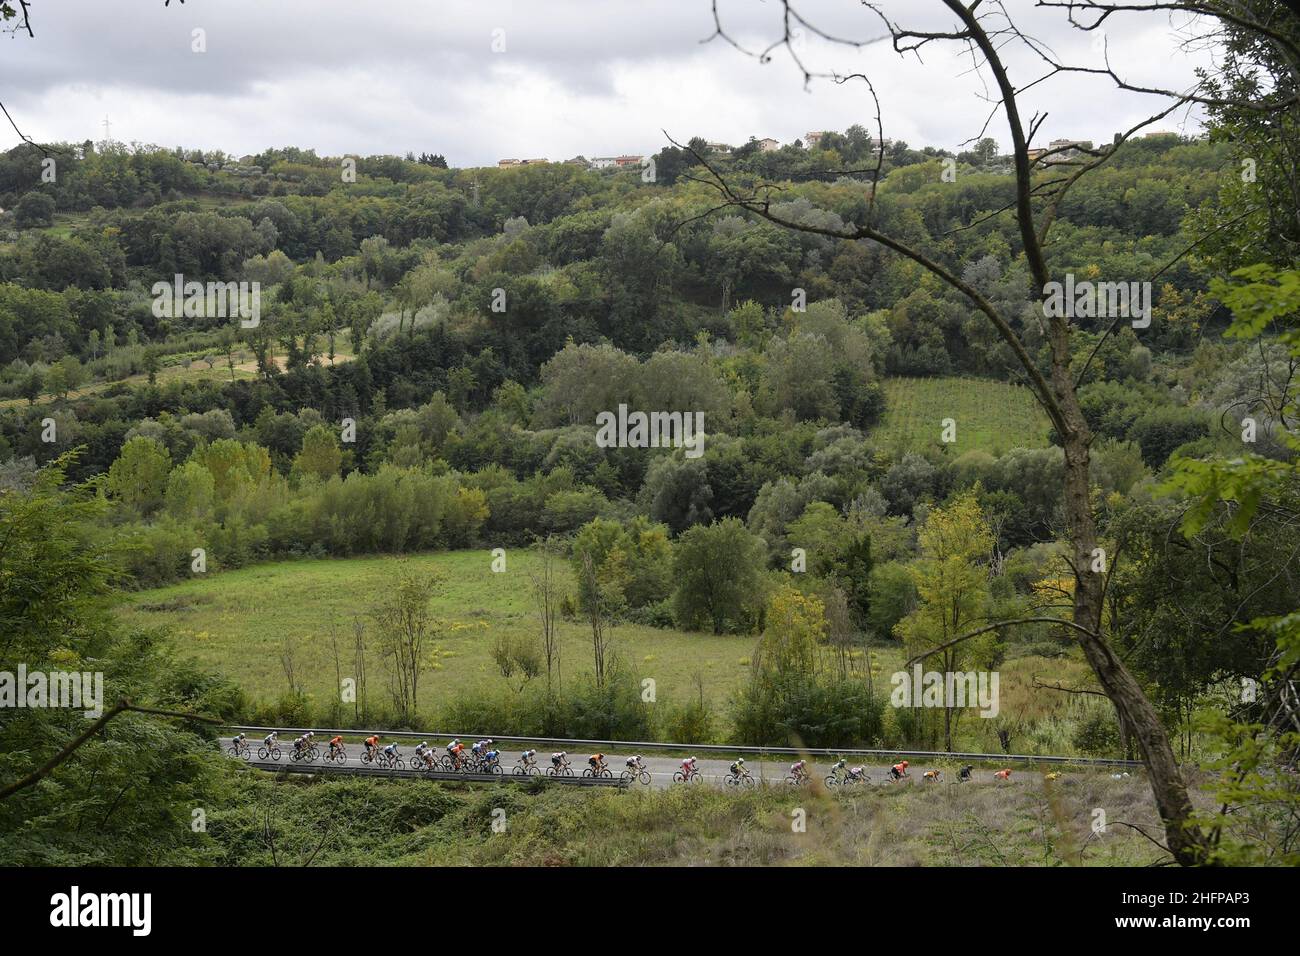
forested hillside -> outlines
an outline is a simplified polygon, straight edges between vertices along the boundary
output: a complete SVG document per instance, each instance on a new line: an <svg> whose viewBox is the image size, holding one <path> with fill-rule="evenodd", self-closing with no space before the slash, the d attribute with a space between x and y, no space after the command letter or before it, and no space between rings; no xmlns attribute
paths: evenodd
<svg viewBox="0 0 1300 956"><path fill-rule="evenodd" d="M737 208L717 208L719 176L779 184L771 212L800 224L850 230L870 217L883 231L940 252L939 262L995 308L1046 369L1050 343L1013 219L1014 175L991 141L961 156L895 142L878 153L862 127L825 135L817 145L712 154L702 138L666 148L643 170L589 170L578 164L448 169L438 156L321 157L297 147L237 159L218 153L112 143L23 145L0 157L0 505L17 536L6 566L67 589L35 626L23 626L32 660L115 660L117 691L234 719L416 726L431 712L386 633L413 613L431 641L416 669L448 670L434 712L515 732L923 747L989 746L989 726L951 709L885 708L892 667L967 629L1002 623L942 654L944 671L1008 667L1022 706L1001 719L1002 747L1111 756L1137 756L1137 741L1084 674L1074 645L1059 623L1079 570L1070 566L1062 514L1063 448L1025 385L1024 367L984 317L930 272L870 241L796 232ZM1244 417L1263 468L1290 468L1293 343L1273 328L1240 328L1271 289L1290 289L1285 256L1230 281L1243 260L1229 238L1200 244L1200 225L1226 217L1237 185L1235 131L1225 123L1199 139L1169 134L1124 142L1057 209L1049 265L1080 280L1144 283L1154 276L1149 325L1080 316L1074 326L1080 404L1093 435L1091 491L1113 570L1104 623L1186 759L1222 759L1233 737L1195 717L1206 704L1227 701L1275 660L1279 641L1271 620L1293 613L1300 580L1293 530L1286 522L1256 520L1242 541L1234 507L1205 501L1204 468L1242 456ZM285 560L474 549L483 568L519 552L512 585L529 609L456 606L461 591L422 562L395 561L385 585L349 594L325 626L211 651L207 627L188 627L192 606L225 572ZM598 417L623 407L702 415L701 449L603 447L594 439ZM88 747L114 778L154 771L156 786L183 796L210 786L195 735L175 733L167 767L138 751L131 769ZM261 291L255 322L202 309L160 309L156 284L252 283ZM654 629L697 643L692 695L679 665L671 711L653 712L640 679L655 673ZM313 667L329 676L369 646L374 671L367 709L308 691ZM6 621L31 615L32 595L11 575L0 575ZM59 794L33 788L31 818L61 833ZM185 593L153 593L107 618L104 597L201 580ZM574 638L554 687L546 613ZM457 661L451 634L490 647L472 670ZM3 730L13 741L59 716L28 715ZM285 606L304 607L301 593L277 591ZM542 599L542 626L520 623ZM0 779L29 762L22 747ZM130 834L103 849L120 859ZM63 562L43 566L44 541Z"/></svg>

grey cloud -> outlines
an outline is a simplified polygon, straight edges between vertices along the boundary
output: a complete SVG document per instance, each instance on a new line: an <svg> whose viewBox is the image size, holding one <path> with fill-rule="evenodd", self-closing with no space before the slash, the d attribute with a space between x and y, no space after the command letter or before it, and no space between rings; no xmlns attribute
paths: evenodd
<svg viewBox="0 0 1300 956"><path fill-rule="evenodd" d="M665 144L662 133L741 141L754 134L789 141L809 130L873 124L870 102L860 88L817 82L807 91L784 50L762 65L720 41L700 44L714 29L708 0L517 0L346 3L341 0L190 0L184 5L139 0L128 7L95 0L44 0L35 7L37 38L4 41L5 70L0 95L31 136L72 141L103 135L97 123L108 112L121 139L248 152L291 142L331 154L435 150L461 165L492 163L502 156L566 156L654 150ZM882 98L887 135L952 148L976 133L990 108L968 64L951 46L927 48L922 64L879 43L859 49L806 37L799 53L814 70L869 70ZM1070 135L1102 140L1141 117L1148 102L1111 90L1106 82L1070 78L1033 90L1027 110L1050 113L1043 137ZM1140 33L1116 31L1111 37L1112 61L1146 80L1178 87L1191 76L1191 65L1166 26ZM779 3L729 0L719 5L728 34L748 49L759 50L781 34ZM863 40L881 34L880 25L858 4L842 0L807 0L796 7L834 36ZM1035 9L1025 0L1007 0L1024 27L1066 56L1090 57L1089 37L1069 29L1058 13ZM888 15L916 28L944 29L953 17L937 3L907 0L884 5ZM1015 54L1010 60L1015 78L1024 83L1043 67L1031 57ZM191 29L204 28L209 52L191 53ZM505 30L506 53L491 52L492 30ZM1000 119L988 131L1006 143ZM17 141L6 129L0 147Z"/></svg>

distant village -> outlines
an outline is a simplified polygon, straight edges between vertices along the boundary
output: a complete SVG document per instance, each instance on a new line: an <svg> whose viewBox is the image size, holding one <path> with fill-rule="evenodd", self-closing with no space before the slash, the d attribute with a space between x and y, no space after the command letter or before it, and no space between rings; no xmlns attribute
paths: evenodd
<svg viewBox="0 0 1300 956"><path fill-rule="evenodd" d="M1046 147L1031 148L1027 151L1029 160L1048 165L1071 162L1084 155L1095 154L1092 141L1062 138L1051 140ZM589 159L581 155L559 162L591 170L634 169L644 166L649 156L631 153L612 156L600 156ZM264 169L255 164L255 156L245 156L236 161L217 152L217 161L200 157L189 161L212 171L222 171L245 177L261 177ZM818 149L827 131L808 131L802 138L785 145L806 149ZM771 137L754 137L745 146L759 152L774 152L783 148L783 143ZM496 163L497 167L503 169L552 163L548 158L503 158ZM729 158L738 148L722 142L707 142L711 156ZM994 171L1010 172L1013 157L1009 154L993 157L991 165ZM895 140L869 137L870 149L875 152L890 148ZM1166 130L1158 130L1145 133L1143 138L1180 135ZM1109 148L1109 144L1103 144L1102 150Z"/></svg>
<svg viewBox="0 0 1300 956"><path fill-rule="evenodd" d="M1093 141L1063 138L1050 141L1046 147L1032 148L1027 151L1030 162L1041 159L1042 165L1070 162L1093 150ZM587 158L581 155L561 162L593 170L640 168L649 157L638 154L622 155ZM801 146L806 149L817 149L828 131L810 131L790 145ZM550 163L547 158L506 158L498 161L498 169ZM759 152L773 152L782 148L782 142L769 137L755 138L749 141ZM708 141L707 145L712 155L724 158L729 156L736 150L731 144ZM871 150L878 152L893 145L893 139L887 138L881 140L871 137ZM1177 135L1169 131L1157 130L1145 134L1144 138ZM997 162L1010 164L1013 158L1009 154L996 157Z"/></svg>

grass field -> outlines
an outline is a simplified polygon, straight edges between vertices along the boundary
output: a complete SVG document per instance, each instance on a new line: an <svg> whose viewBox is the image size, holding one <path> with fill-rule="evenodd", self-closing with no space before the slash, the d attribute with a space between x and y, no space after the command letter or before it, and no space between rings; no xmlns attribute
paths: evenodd
<svg viewBox="0 0 1300 956"><path fill-rule="evenodd" d="M273 699L287 687L279 659L280 642L286 635L300 640L306 689L318 701L332 698L335 677L330 627L337 626L342 657L350 658L353 616L366 617L394 574L399 558L372 557L341 560L297 560L225 572L130 596L120 613L129 621L147 625L167 624L175 633L180 650L206 666L235 678L252 698ZM490 655L498 635L538 635L539 629L530 597L529 570L537 561L526 549L509 551L505 573L492 573L490 553L485 550L416 555L404 560L421 569L437 569L445 578L432 612L449 623L426 662L428 676L422 679L420 710L428 714L447 695L469 687L505 686ZM621 624L613 630L613 649L620 661L640 676L654 678L659 700L683 704L694 691L694 674L702 676L706 694L720 705L746 675L755 638L682 632ZM561 669L566 679L592 670L589 630L582 623L561 621ZM377 687L378 651L370 641L372 689Z"/></svg>
<svg viewBox="0 0 1300 956"><path fill-rule="evenodd" d="M881 448L897 457L904 453L942 447L943 419L953 419L956 425L956 441L946 449L953 457L977 448L997 455L1016 447L1042 447L1048 444L1048 420L1025 387L985 380L961 377L893 378L885 380L887 407L883 422L877 427L872 436Z"/></svg>

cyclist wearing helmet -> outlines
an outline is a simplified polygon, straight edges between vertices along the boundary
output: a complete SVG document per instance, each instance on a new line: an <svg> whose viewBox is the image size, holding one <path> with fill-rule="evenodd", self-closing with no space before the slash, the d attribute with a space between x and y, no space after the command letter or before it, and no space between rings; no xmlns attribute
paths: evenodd
<svg viewBox="0 0 1300 956"><path fill-rule="evenodd" d="M551 755L551 759L554 770L560 770L569 766L569 762L567 758L567 752L556 752Z"/></svg>
<svg viewBox="0 0 1300 956"><path fill-rule="evenodd" d="M278 731L271 731L264 739L263 743L267 749L271 749L277 745L278 741Z"/></svg>
<svg viewBox="0 0 1300 956"><path fill-rule="evenodd" d="M894 765L890 768L889 775L892 780L899 780L907 775L908 761L904 760Z"/></svg>
<svg viewBox="0 0 1300 956"><path fill-rule="evenodd" d="M638 771L645 768L640 754L626 758L625 765L630 769L636 770Z"/></svg>
<svg viewBox="0 0 1300 956"><path fill-rule="evenodd" d="M689 756L682 761L681 766L681 771L684 777L688 780L697 773L696 764L696 758L693 756Z"/></svg>
<svg viewBox="0 0 1300 956"><path fill-rule="evenodd" d="M807 769L805 760L801 759L791 765L789 773L797 778L805 778L809 775Z"/></svg>
<svg viewBox="0 0 1300 956"><path fill-rule="evenodd" d="M372 735L363 742L366 749L366 754L370 756L372 760L379 743L379 735Z"/></svg>
<svg viewBox="0 0 1300 956"><path fill-rule="evenodd" d="M602 772L605 768L604 757L606 756L600 753L589 756L589 765L594 775Z"/></svg>
<svg viewBox="0 0 1300 956"><path fill-rule="evenodd" d="M341 735L335 735L329 742L329 751L331 755L342 749L342 742Z"/></svg>
<svg viewBox="0 0 1300 956"><path fill-rule="evenodd" d="M973 769L973 765L964 765L959 772L959 781L966 782L972 779Z"/></svg>
<svg viewBox="0 0 1300 956"><path fill-rule="evenodd" d="M520 759L521 763L527 768L531 768L535 766L536 762L536 749L531 749L523 752Z"/></svg>
<svg viewBox="0 0 1300 956"><path fill-rule="evenodd" d="M464 745L458 738L447 745L446 749L449 757L453 760L455 766L459 767L463 760Z"/></svg>
<svg viewBox="0 0 1300 956"><path fill-rule="evenodd" d="M745 762L743 757L739 757L730 765L730 772L735 776L740 776L747 773L745 766Z"/></svg>

